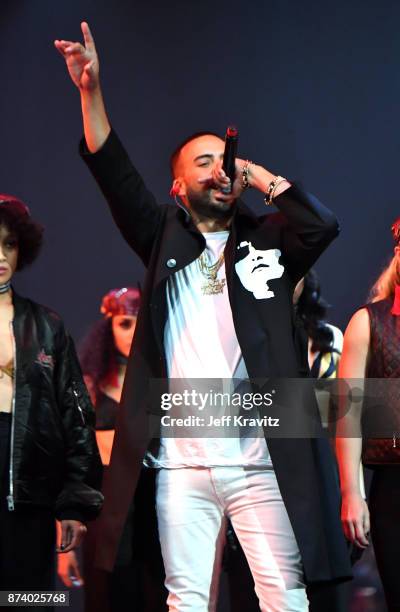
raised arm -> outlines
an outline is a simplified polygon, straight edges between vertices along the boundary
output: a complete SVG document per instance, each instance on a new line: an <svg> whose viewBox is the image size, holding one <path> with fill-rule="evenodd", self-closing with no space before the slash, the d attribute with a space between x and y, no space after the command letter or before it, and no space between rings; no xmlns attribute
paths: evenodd
<svg viewBox="0 0 400 612"><path fill-rule="evenodd" d="M273 192L273 202L281 214L273 216L282 224L282 250L289 273L296 284L304 276L339 232L338 222L334 214L313 196L303 191L286 180L282 180L278 177L277 187ZM265 195L277 177L260 165L250 164L249 169L249 185L254 187Z"/></svg>
<svg viewBox="0 0 400 612"><path fill-rule="evenodd" d="M342 496L342 506L341 515L344 532L348 539L364 549L368 544L367 535L369 531L369 512L360 488L360 465L362 446L362 439L360 434L355 437L350 437L351 433L360 432L360 426L362 403L351 403L347 413L340 420L337 426L336 451L340 477L340 484ZM344 346L339 366L339 377L345 379L350 386L354 385L359 388L365 378L370 339L370 325L368 311L364 308L354 314L346 330L344 338Z"/></svg>
<svg viewBox="0 0 400 612"><path fill-rule="evenodd" d="M151 192L147 189L141 176L131 162L124 148L110 125L106 112L99 77L99 62L93 37L87 23L83 21L81 25L84 43L61 40L55 40L55 46L64 58L71 78L80 93L84 132L85 137L81 144L81 154L97 182L109 205L114 219L124 238L147 266L154 243L154 239L162 217L160 209Z"/></svg>
<svg viewBox="0 0 400 612"><path fill-rule="evenodd" d="M82 21L81 26L84 43L61 40L56 40L54 44L65 60L71 79L79 90L80 94L85 138L88 149L91 153L97 152L105 142L111 130L104 105L99 76L99 62L94 40L87 23Z"/></svg>
<svg viewBox="0 0 400 612"><path fill-rule="evenodd" d="M269 202L268 192L273 187L273 202L279 210L279 214L269 216L268 222L278 224L282 227L282 251L288 271L296 284L304 276L331 242L339 234L339 226L335 215L312 195L305 192L282 177L277 177L263 166L236 159L236 176L233 187L233 193L239 198L243 191L243 168L247 169L247 181L248 185L260 191ZM220 165L216 165L211 175L198 181L205 182L211 180L222 187L226 186L229 182Z"/></svg>
<svg viewBox="0 0 400 612"><path fill-rule="evenodd" d="M283 219L282 250L287 266L288 271L296 284L310 269L329 245L337 236L339 232L339 225L336 216L313 195L302 190L296 185L292 185L290 189L285 190L274 199L274 203L280 212L279 216Z"/></svg>

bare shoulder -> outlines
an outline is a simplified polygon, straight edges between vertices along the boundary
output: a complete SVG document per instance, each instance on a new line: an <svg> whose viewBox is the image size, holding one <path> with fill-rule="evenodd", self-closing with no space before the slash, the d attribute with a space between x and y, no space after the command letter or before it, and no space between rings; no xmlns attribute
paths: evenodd
<svg viewBox="0 0 400 612"><path fill-rule="evenodd" d="M356 311L352 317L346 329L344 339L345 339L345 343L350 341L354 342L358 342L362 344L366 343L368 346L370 338L370 319L369 314L367 308L364 307Z"/></svg>
<svg viewBox="0 0 400 612"><path fill-rule="evenodd" d="M348 325L344 335L344 342L343 351L339 365L339 377L346 378L360 379L365 377L368 360L370 337L370 327L368 310L365 308L360 308L352 317Z"/></svg>

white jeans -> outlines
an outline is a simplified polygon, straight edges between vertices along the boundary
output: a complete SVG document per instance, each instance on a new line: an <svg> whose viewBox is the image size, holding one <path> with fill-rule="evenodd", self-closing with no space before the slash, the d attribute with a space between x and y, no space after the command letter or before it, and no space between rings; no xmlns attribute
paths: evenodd
<svg viewBox="0 0 400 612"><path fill-rule="evenodd" d="M306 612L308 608L302 565L299 549L282 499L274 471L270 469L254 469L239 467L160 469L157 475L156 503L161 547L166 573L166 586L169 592L168 602L170 612L214 612L216 608L219 576L226 529L226 516L230 519L248 561L255 583L255 588L262 612Z"/></svg>

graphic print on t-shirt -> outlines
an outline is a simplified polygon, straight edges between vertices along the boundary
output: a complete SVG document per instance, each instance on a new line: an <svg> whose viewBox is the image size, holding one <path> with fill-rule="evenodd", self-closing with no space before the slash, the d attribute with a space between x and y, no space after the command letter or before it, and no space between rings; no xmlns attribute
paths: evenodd
<svg viewBox="0 0 400 612"><path fill-rule="evenodd" d="M258 250L254 248L251 242L242 241L237 249L248 248L249 252L247 256L235 264L235 269L244 288L253 294L256 299L268 299L274 297L275 293L269 288L268 281L275 279L281 278L284 272L284 266L279 263L279 259L281 255L281 251L277 249Z"/></svg>
<svg viewBox="0 0 400 612"><path fill-rule="evenodd" d="M197 259L169 277L166 289L166 295L168 314L164 330L164 345L170 393L175 389L204 390L225 389L228 385L227 393L231 394L241 381L248 379L246 366L236 334L226 282L221 293L205 294L202 290L206 278ZM159 451L156 457L148 450L144 465L160 468L209 467L222 466L254 466L271 468L272 464L265 438L261 427L239 428L238 435L233 435L229 428L222 428L208 437L207 426L199 431L204 434L200 437L180 436L179 432L185 432L183 427L172 428L162 425ZM217 262L224 251L229 235L228 231L204 233L208 261ZM203 417L209 413L219 418L219 408L210 404L200 413L195 405L182 408L184 416L191 415ZM221 280L226 278L224 260L217 272L216 279ZM221 416L227 413L225 404L221 409ZM234 406L232 414L236 414Z"/></svg>

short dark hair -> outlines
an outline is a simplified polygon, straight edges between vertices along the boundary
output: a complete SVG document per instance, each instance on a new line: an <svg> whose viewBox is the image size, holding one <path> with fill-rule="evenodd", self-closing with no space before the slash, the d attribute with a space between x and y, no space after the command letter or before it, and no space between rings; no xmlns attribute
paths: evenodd
<svg viewBox="0 0 400 612"><path fill-rule="evenodd" d="M0 226L3 225L11 232L16 235L19 251L18 256L17 271L33 263L39 254L42 245L44 228L33 220L29 214L16 214L12 206L0 205Z"/></svg>
<svg viewBox="0 0 400 612"><path fill-rule="evenodd" d="M222 139L220 135L215 132L211 131L198 131L185 138L176 148L173 152L170 157L170 167L171 173L173 178L175 178L175 170L176 166L180 153L184 146L193 140L203 136L210 136L208 135L214 136L220 139Z"/></svg>

